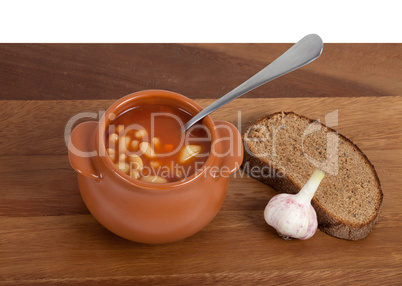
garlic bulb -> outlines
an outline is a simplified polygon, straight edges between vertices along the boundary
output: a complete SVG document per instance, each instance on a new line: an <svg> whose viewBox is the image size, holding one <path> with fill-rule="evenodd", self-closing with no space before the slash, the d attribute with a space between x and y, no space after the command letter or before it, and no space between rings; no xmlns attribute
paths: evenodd
<svg viewBox="0 0 402 286"><path fill-rule="evenodd" d="M264 211L264 217L267 223L276 229L279 235L285 239L295 238L304 240L312 237L315 233L318 225L316 213L311 204L311 201L321 181L324 177L324 173L322 171L316 170L302 189L296 194L279 194L273 197L269 202Z"/></svg>

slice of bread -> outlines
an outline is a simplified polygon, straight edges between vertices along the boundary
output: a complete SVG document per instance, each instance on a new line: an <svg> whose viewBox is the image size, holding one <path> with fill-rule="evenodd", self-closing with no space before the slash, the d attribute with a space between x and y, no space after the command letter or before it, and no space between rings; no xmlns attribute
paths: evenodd
<svg viewBox="0 0 402 286"><path fill-rule="evenodd" d="M320 169L326 173L311 203L316 211L320 230L335 237L351 240L357 240L366 237L370 232L378 219L383 199L383 195L377 174L373 166L368 159L358 147L348 139L334 130L318 122L296 114L292 112L280 112L264 117L253 124L243 133L244 151L243 170L251 176L265 183L280 192L291 193L297 193L304 185L316 169Z"/></svg>

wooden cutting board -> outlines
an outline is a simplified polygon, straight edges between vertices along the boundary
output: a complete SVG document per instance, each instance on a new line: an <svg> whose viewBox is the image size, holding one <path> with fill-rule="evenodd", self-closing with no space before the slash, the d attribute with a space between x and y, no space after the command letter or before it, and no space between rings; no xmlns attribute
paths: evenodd
<svg viewBox="0 0 402 286"><path fill-rule="evenodd" d="M90 214L81 200L74 171L69 166L64 138L65 127L70 118L80 112L98 112L107 108L114 100L82 100L0 101L0 285L17 284L79 283L98 284L155 283L166 285L188 284L197 285L226 284L261 284L296 283L302 281L306 284L327 281L336 284L350 284L357 282L368 284L397 283L402 280L402 200L401 196L402 176L402 97L387 97L329 98L312 98L238 99L212 114L213 119L231 121L242 130L253 121L267 114L279 111L292 111L325 122L325 115L338 109L338 125L333 127L357 144L366 154L377 170L384 191L384 202L379 221L367 238L354 242L334 238L318 231L312 239L305 241L285 241L278 237L273 229L267 226L263 218L263 210L268 201L275 193L271 188L238 172L233 175L225 202L217 217L199 233L182 241L164 245L143 245L119 238L101 226ZM204 108L214 100L197 100Z"/></svg>

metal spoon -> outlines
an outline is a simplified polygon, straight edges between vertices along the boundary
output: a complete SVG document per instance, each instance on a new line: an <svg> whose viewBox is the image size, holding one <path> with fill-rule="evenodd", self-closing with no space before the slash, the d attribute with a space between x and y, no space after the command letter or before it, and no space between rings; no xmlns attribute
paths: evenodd
<svg viewBox="0 0 402 286"><path fill-rule="evenodd" d="M323 43L321 38L315 34L311 34L306 36L294 45L278 58L262 70L246 81L207 107L197 114L184 125L184 131L188 130L195 123L220 107L231 101L252 90L259 86L268 82L285 74L295 70L313 61L320 56L323 48Z"/></svg>

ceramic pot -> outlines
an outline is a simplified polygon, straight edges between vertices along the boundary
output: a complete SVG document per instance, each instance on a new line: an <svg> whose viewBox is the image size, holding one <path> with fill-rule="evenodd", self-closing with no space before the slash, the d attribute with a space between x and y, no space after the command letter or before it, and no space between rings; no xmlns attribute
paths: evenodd
<svg viewBox="0 0 402 286"><path fill-rule="evenodd" d="M107 128L112 119L128 109L144 104L165 104L180 108L194 115L203 109L199 105L185 96L172 92L160 90L147 90L131 94L120 99L110 106L99 121L90 121L79 124L73 130L70 137L68 151L70 164L78 174L79 189L84 202L91 213L102 225L114 233L124 238L137 242L153 244L173 242L189 237L202 229L216 216L224 201L227 191L229 180L229 175L238 169L242 161L243 151L241 136L237 129L231 123L224 121L213 121L210 116L205 117L202 122L209 130L211 135L211 152L203 167L183 181L160 184L145 182L131 178L120 171L106 154L104 138Z"/></svg>

